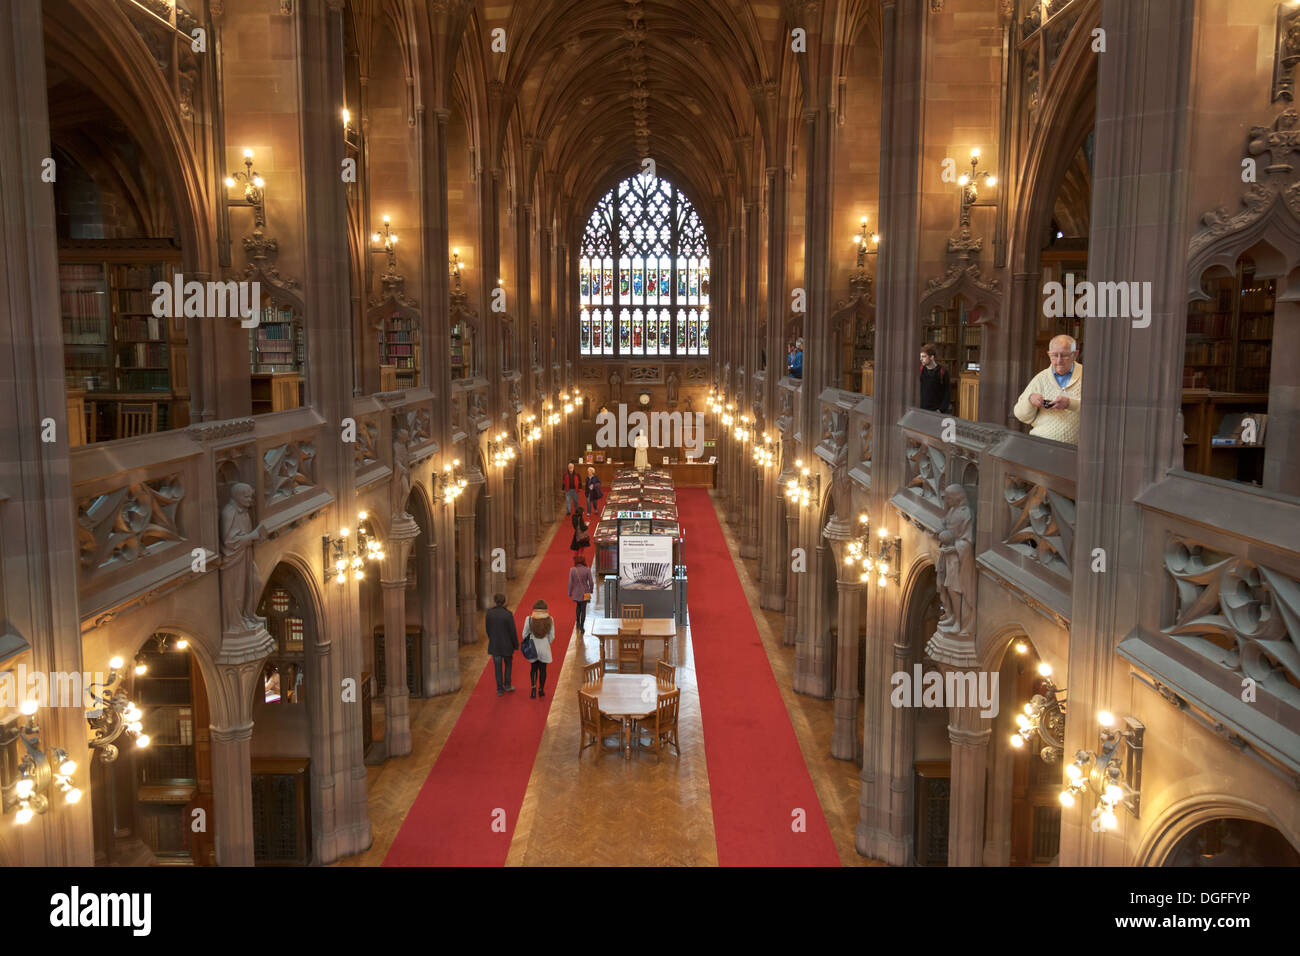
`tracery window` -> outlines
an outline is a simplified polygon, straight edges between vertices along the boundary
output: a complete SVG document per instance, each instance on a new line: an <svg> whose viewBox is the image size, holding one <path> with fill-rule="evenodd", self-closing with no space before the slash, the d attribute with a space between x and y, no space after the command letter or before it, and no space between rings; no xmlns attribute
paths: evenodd
<svg viewBox="0 0 1300 956"><path fill-rule="evenodd" d="M707 234L689 199L665 179L643 174L625 180L598 201L584 231L579 260L580 354L611 356L707 356L709 337L709 256Z"/></svg>

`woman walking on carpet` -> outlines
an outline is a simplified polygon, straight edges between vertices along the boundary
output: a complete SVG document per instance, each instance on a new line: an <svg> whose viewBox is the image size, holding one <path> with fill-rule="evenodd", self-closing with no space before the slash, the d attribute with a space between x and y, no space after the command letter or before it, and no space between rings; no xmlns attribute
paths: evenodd
<svg viewBox="0 0 1300 956"><path fill-rule="evenodd" d="M586 564L584 557L580 554L574 554L574 565L570 570L568 586L568 594L575 603L576 623L577 632L581 637L585 631L585 621L586 611L594 589L594 580L591 570Z"/></svg>
<svg viewBox="0 0 1300 956"><path fill-rule="evenodd" d="M580 509L572 514L572 523L574 532L570 547L572 551L579 554L590 545L590 536L587 524Z"/></svg>
<svg viewBox="0 0 1300 956"><path fill-rule="evenodd" d="M531 640L537 658L531 662L530 673L530 680L532 687L530 698L545 697L544 687L546 682L547 666L552 660L551 645L555 637L554 621L549 614L546 602L540 599L535 602L532 614L526 619L522 636L523 641Z"/></svg>

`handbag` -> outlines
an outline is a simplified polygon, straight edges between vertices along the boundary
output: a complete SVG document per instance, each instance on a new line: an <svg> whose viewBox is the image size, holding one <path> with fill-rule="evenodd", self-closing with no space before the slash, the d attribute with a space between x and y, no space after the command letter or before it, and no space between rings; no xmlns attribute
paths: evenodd
<svg viewBox="0 0 1300 956"><path fill-rule="evenodd" d="M538 658L538 654L531 634L525 636L521 643L520 648L521 653L525 660L532 662L536 662Z"/></svg>

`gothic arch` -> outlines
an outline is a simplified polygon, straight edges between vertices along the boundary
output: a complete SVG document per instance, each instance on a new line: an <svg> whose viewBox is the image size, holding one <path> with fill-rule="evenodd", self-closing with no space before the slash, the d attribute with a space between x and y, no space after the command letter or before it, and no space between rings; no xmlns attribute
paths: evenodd
<svg viewBox="0 0 1300 956"><path fill-rule="evenodd" d="M1291 829L1268 808L1234 794L1219 792L1209 792L1187 797L1172 804L1154 820L1144 833L1136 851L1134 863L1138 866L1162 866L1181 840L1199 826L1217 819L1228 818L1242 819L1262 824L1275 830L1295 848L1300 848L1300 832Z"/></svg>

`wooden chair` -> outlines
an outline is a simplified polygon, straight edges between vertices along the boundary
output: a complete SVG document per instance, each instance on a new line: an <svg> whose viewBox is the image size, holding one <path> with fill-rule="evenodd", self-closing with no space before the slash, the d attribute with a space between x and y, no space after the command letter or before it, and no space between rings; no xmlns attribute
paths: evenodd
<svg viewBox="0 0 1300 956"><path fill-rule="evenodd" d="M605 662L604 659L585 665L583 669L583 686L586 687L599 684L603 678L605 671Z"/></svg>
<svg viewBox="0 0 1300 956"><path fill-rule="evenodd" d="M656 662L656 675L658 692L662 694L668 691L675 689L675 667L667 662L661 660Z"/></svg>
<svg viewBox="0 0 1300 956"><path fill-rule="evenodd" d="M646 718L638 723L638 731L646 731L652 735L649 741L642 740L638 743L660 753L670 744L679 757L680 755L678 744L678 721L680 697L680 689L674 689L665 693L660 693L657 698L657 707L653 716Z"/></svg>
<svg viewBox="0 0 1300 956"><path fill-rule="evenodd" d="M643 673L643 660L644 639L639 636L626 636L620 633L619 640L618 665L619 673Z"/></svg>
<svg viewBox="0 0 1300 956"><path fill-rule="evenodd" d="M580 743L579 756L587 747L600 744L599 749L616 751L622 749L622 727L604 717L599 710L597 697L579 689L580 735ZM603 742L607 737L616 737L619 742L612 748Z"/></svg>
<svg viewBox="0 0 1300 956"><path fill-rule="evenodd" d="M123 402L118 404L117 413L117 438L128 438L156 432L158 403L131 403Z"/></svg>
<svg viewBox="0 0 1300 956"><path fill-rule="evenodd" d="M644 606L640 604L622 604L620 630L638 631L642 628Z"/></svg>

